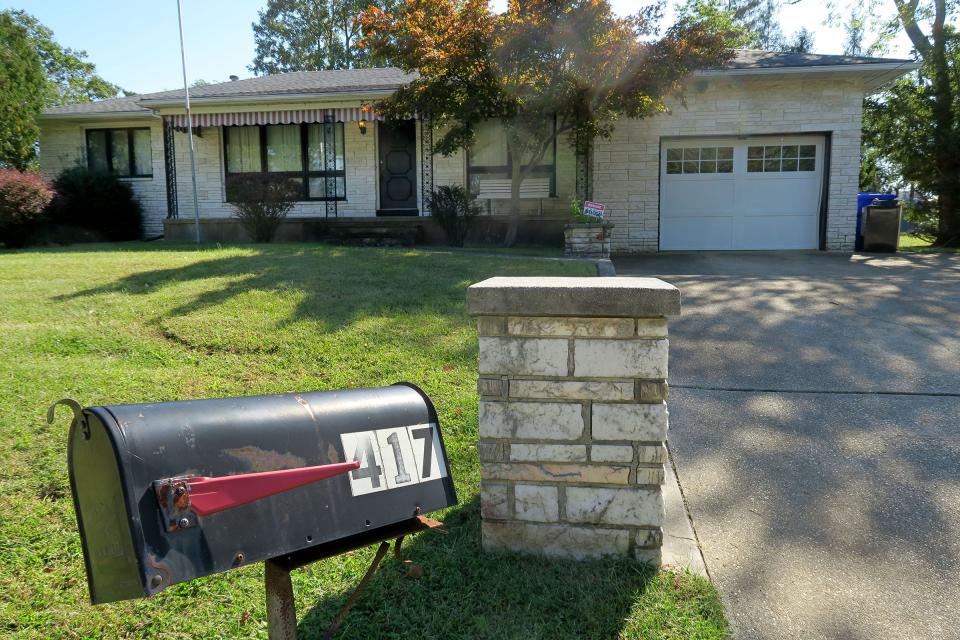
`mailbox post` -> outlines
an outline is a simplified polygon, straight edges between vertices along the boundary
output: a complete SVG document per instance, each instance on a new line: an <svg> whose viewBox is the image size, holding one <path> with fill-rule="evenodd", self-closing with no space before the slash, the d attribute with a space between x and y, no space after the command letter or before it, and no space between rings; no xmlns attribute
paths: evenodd
<svg viewBox="0 0 960 640"><path fill-rule="evenodd" d="M367 580L383 556L387 540L399 540L406 535L436 526L425 514L457 503L436 411L430 399L416 386L404 383L382 388L149 404L86 407L67 399L74 413L69 439L68 468L93 604L153 595L177 583L265 560L271 638L294 637L296 622L289 572L312 562L367 545L382 543Z"/></svg>

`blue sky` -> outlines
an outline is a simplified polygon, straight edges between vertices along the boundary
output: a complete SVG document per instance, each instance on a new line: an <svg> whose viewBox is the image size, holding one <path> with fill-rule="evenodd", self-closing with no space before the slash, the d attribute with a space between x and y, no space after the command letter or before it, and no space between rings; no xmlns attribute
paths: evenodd
<svg viewBox="0 0 960 640"><path fill-rule="evenodd" d="M54 31L55 37L62 45L86 51L104 78L125 88L142 93L182 87L177 23L176 0L101 0L83 2L74 0L0 0L0 7L26 10ZM265 0L183 0L186 54L189 80L226 81L232 73L244 78L253 75L246 69L253 57L254 47L251 23L256 21L258 10L265 4ZM820 53L842 53L843 32L823 25L827 17L824 3L814 0L802 0L798 4L785 6L780 17L785 32L790 33L804 26L815 31L815 50ZM637 6L637 0L612 0L615 9L625 13ZM890 55L905 55L909 49L900 39ZM505 0L494 0L494 5L505 6Z"/></svg>

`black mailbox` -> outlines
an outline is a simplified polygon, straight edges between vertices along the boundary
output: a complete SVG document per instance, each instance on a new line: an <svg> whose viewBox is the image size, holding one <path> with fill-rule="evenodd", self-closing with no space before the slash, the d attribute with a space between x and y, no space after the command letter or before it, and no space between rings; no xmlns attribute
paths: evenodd
<svg viewBox="0 0 960 640"><path fill-rule="evenodd" d="M407 525L423 514L457 503L435 409L427 396L415 386L403 383L382 388L163 403L76 408L69 441L69 472L93 603L101 603L152 595L174 584L261 560L280 559L291 567L417 530Z"/></svg>

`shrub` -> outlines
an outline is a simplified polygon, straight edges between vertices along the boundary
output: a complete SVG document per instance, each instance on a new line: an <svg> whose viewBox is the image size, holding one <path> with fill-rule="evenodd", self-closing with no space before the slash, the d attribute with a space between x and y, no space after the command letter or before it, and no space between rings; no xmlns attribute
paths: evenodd
<svg viewBox="0 0 960 640"><path fill-rule="evenodd" d="M90 231L94 237L99 236L108 241L136 240L142 236L142 209L130 186L110 175L91 171L84 167L75 167L62 172L54 182L56 195L50 207L50 222L57 226L77 227Z"/></svg>
<svg viewBox="0 0 960 640"><path fill-rule="evenodd" d="M300 196L301 186L294 180L272 178L268 176L244 176L231 186L233 205L237 212L235 216L253 241L266 243L271 242L282 222Z"/></svg>
<svg viewBox="0 0 960 640"><path fill-rule="evenodd" d="M53 197L53 192L50 187L39 175L29 172L22 172L12 169L0 169L0 241L10 248L24 246L42 219L46 208Z"/></svg>
<svg viewBox="0 0 960 640"><path fill-rule="evenodd" d="M925 240L932 242L936 239L939 227L939 219L936 200L922 198L904 201L904 217L912 226L911 233Z"/></svg>
<svg viewBox="0 0 960 640"><path fill-rule="evenodd" d="M474 218L482 211L475 201L475 197L462 186L441 186L431 194L431 215L436 218L446 234L448 242L454 246L463 246Z"/></svg>

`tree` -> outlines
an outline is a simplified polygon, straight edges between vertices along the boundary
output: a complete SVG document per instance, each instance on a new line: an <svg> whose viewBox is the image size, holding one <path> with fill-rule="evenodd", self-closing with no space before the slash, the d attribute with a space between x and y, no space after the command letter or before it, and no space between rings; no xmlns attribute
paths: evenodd
<svg viewBox="0 0 960 640"><path fill-rule="evenodd" d="M812 53L814 46L814 33L805 27L796 32L786 43L782 51L797 53Z"/></svg>
<svg viewBox="0 0 960 640"><path fill-rule="evenodd" d="M726 10L730 12L735 23L742 26L746 31L748 38L747 46L751 48L776 51L783 50L786 45L786 40L777 17L781 4L781 0L725 0Z"/></svg>
<svg viewBox="0 0 960 640"><path fill-rule="evenodd" d="M960 137L952 121L960 103L960 83L955 72L960 64L960 44L953 29L946 27L943 39L945 64L950 74L947 88L940 87L934 78L938 72L933 60L924 60L918 71L896 82L879 94L868 98L864 105L863 144L861 162L861 187L887 189L908 184L920 200L926 200L937 212L937 228L933 234L937 245L944 246L960 246L960 226L958 218L960 166L953 151L944 148L960 143ZM945 118L941 110L942 101L949 101L951 114Z"/></svg>
<svg viewBox="0 0 960 640"><path fill-rule="evenodd" d="M269 0L266 9L258 11L258 22L252 25L256 44L256 54L253 62L248 68L257 75L308 70L357 68L368 67L373 64L368 50L357 45L361 35L358 16L370 4L370 0ZM379 6L388 7L392 4L379 2Z"/></svg>
<svg viewBox="0 0 960 640"><path fill-rule="evenodd" d="M915 144L910 157L895 155L906 179L936 194L939 226L935 243L940 246L960 246L960 156L957 152L960 135L957 118L960 90L957 32L947 21L956 6L944 0L934 0L922 3L918 0L893 0L900 23L911 41L922 65L911 86L902 82L896 85L885 107L894 119L900 114L908 124L920 126L919 135L909 130L903 132ZM909 114L903 114L903 105L893 103L897 98L907 98L912 109ZM921 22L928 22L929 33L924 33Z"/></svg>
<svg viewBox="0 0 960 640"><path fill-rule="evenodd" d="M14 20L8 12L1 12L0 17L0 42L5 43L0 49L0 85L3 89L0 93L0 165L13 167L21 171L27 169L36 156L36 143L38 136L36 117L44 106L46 83L43 67L39 57L31 44L28 31Z"/></svg>
<svg viewBox="0 0 960 640"><path fill-rule="evenodd" d="M105 80L97 74L95 65L86 60L86 52L63 47L55 41L53 32L42 24L33 16L21 10L9 10L2 13L7 15L17 24L27 31L32 48L39 57L46 74L46 88L45 107L112 98L121 94L121 88Z"/></svg>
<svg viewBox="0 0 960 640"><path fill-rule="evenodd" d="M505 12L498 15L491 10L486 0L409 0L394 13L372 6L361 17L365 35L363 43L374 55L390 58L406 71L419 71L420 77L377 104L377 109L390 119L401 119L412 113L428 114L443 131L434 148L444 156L473 143L473 125L487 119L498 119L504 127L511 164L511 218L505 243L514 243L518 226L520 185L557 140L565 138L584 146L593 139L611 135L616 117L642 118L666 111L665 96L680 94L684 80L697 68L720 66L729 60L728 37L736 31L726 14L683 17L659 39L650 38L659 20L659 5L627 17L615 17L607 0L510 0Z"/></svg>

